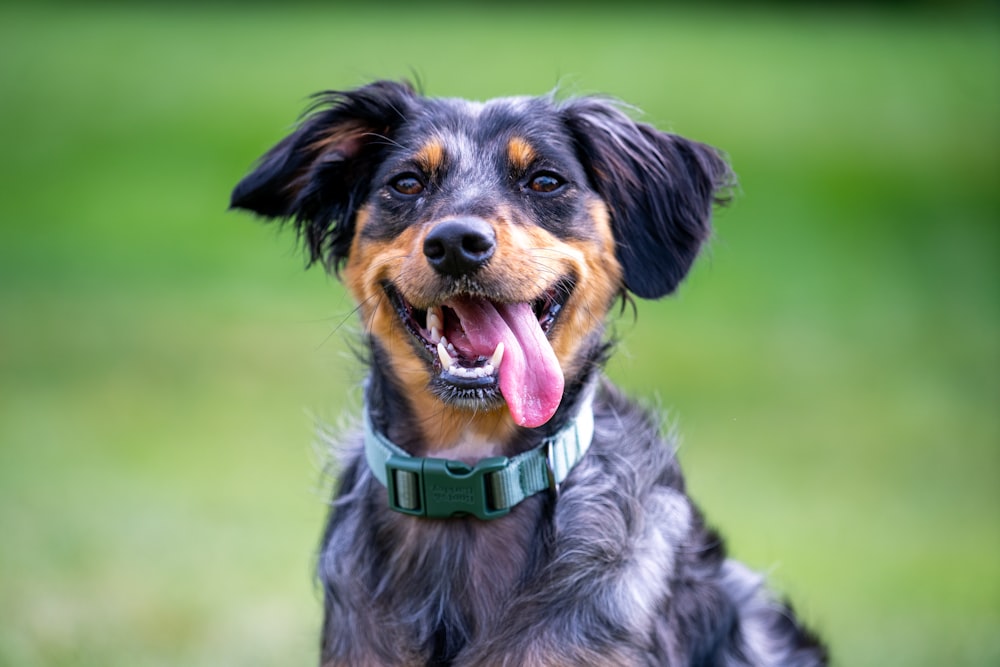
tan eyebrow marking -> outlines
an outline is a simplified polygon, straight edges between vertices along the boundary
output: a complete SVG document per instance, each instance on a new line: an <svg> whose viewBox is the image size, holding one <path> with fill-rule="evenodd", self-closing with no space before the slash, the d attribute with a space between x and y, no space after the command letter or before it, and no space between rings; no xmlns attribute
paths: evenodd
<svg viewBox="0 0 1000 667"><path fill-rule="evenodd" d="M536 155L535 151L529 143L524 139L520 137L512 137L508 143L508 158L511 164L516 170L523 171L527 170L535 159Z"/></svg>
<svg viewBox="0 0 1000 667"><path fill-rule="evenodd" d="M433 174L438 171L443 163L445 151L442 142L438 139L433 139L420 148L414 159L424 170L427 174Z"/></svg>

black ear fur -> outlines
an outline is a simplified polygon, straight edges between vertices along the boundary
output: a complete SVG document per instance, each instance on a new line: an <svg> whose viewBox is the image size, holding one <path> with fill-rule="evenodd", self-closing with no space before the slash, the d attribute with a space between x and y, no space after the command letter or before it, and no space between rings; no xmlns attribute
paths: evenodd
<svg viewBox="0 0 1000 667"><path fill-rule="evenodd" d="M725 190L733 184L734 177L723 157L714 148L634 122L610 100L590 97L570 100L562 105L565 120L577 143L577 151L595 188L609 206L618 259L623 267L626 287L636 295L645 298L659 298L673 291L685 276L711 230L712 204L723 203Z"/></svg>
<svg viewBox="0 0 1000 667"><path fill-rule="evenodd" d="M251 172L232 191L230 207L248 210L266 218L291 219L305 241L311 263L323 258L329 268L335 269L346 259L350 245L357 208L366 200L369 190L369 180L394 129L400 126L416 96L410 84L385 81L379 81L349 92L329 91L316 95L314 103L296 129L260 158Z"/></svg>

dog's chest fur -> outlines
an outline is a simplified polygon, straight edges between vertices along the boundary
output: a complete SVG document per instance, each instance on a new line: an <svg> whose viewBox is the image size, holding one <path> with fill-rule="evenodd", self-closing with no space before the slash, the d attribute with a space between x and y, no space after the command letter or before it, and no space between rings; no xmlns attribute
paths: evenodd
<svg viewBox="0 0 1000 667"><path fill-rule="evenodd" d="M415 520L387 510L384 491L358 459L348 470L326 539L319 572L326 590L333 592L328 601L327 653L342 658L337 664L541 664L647 664L643 656L678 657L690 649L666 629L668 601L679 609L687 587L671 592L671 582L704 575L709 587L724 567L723 553L684 494L682 480L671 448L660 440L647 414L622 400L613 389L605 387L598 398L594 444L555 497L535 495L502 520ZM566 634L596 634L588 647L560 642ZM358 632L357 608L366 609L363 620L371 632ZM360 522L368 523L368 531L357 530ZM622 427L631 435L622 442Z"/></svg>

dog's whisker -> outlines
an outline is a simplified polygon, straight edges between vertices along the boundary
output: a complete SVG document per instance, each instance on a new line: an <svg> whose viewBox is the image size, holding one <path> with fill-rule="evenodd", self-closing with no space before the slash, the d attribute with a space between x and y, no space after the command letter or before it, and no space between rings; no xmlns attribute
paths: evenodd
<svg viewBox="0 0 1000 667"><path fill-rule="evenodd" d="M374 306L371 307L365 326L364 331L367 336L373 335L374 329L374 323L379 309L382 305L384 298L380 293L378 295L367 299L366 302L374 300Z"/></svg>
<svg viewBox="0 0 1000 667"><path fill-rule="evenodd" d="M367 138L374 138L380 140L376 142L371 143L377 143L382 145L391 146L402 149L406 148L403 145L387 136L386 135L373 132L369 132L362 135Z"/></svg>
<svg viewBox="0 0 1000 667"><path fill-rule="evenodd" d="M320 349L328 343L333 336L341 330L353 317L355 315L360 312L363 307L372 297L363 301L354 306L348 313L341 317L339 322L330 330L320 343L316 346L316 350Z"/></svg>

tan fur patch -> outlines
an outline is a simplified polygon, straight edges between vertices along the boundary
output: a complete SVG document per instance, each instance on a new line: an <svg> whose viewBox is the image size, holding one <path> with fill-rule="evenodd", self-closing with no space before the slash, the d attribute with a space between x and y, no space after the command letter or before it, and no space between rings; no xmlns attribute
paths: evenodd
<svg viewBox="0 0 1000 667"><path fill-rule="evenodd" d="M535 159L536 155L535 151L529 143L524 139L520 137L513 137L508 143L508 159L513 168L518 171L526 171L531 165Z"/></svg>
<svg viewBox="0 0 1000 667"><path fill-rule="evenodd" d="M588 208L593 224L596 239L584 241L572 241L565 244L576 252L581 259L576 266L577 278L576 288L563 310L550 340L566 374L569 375L579 371L570 366L582 343L592 331L602 326L608 311L620 290L622 282L622 269L616 258L613 236L610 225L610 216L603 202L595 200Z"/></svg>
<svg viewBox="0 0 1000 667"><path fill-rule="evenodd" d="M357 149L364 138L372 129L363 123L355 121L356 122L345 122L332 127L328 133L309 145L307 150L312 153L320 154L329 150L337 150L347 153L352 153Z"/></svg>
<svg viewBox="0 0 1000 667"><path fill-rule="evenodd" d="M443 144L439 139L434 139L422 146L415 156L415 160L427 174L435 174L441 167L444 161L445 155L445 149Z"/></svg>

